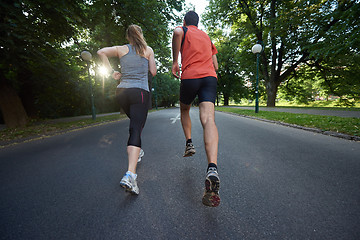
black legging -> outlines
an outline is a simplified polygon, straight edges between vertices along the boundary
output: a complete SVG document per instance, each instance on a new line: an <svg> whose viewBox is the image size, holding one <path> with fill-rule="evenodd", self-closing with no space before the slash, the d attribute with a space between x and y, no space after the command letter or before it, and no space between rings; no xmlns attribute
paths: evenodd
<svg viewBox="0 0 360 240"><path fill-rule="evenodd" d="M129 118L130 120L129 134L130 134L127 145L130 146L134 146L141 147L141 133L146 121L148 110L149 92L139 88L117 88L116 93L116 98L119 103L121 107Z"/></svg>

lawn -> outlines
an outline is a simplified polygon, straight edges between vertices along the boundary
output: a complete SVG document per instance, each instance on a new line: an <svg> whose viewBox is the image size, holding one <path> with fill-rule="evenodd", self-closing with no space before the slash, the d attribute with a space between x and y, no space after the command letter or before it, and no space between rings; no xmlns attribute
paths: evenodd
<svg viewBox="0 0 360 240"><path fill-rule="evenodd" d="M319 129L323 131L330 131L335 132L342 133L354 136L360 136L360 118L353 118L330 116L325 116L305 114L300 114L280 112L264 111L260 111L259 113L255 113L254 110L246 110L238 108L230 107L216 107L216 111L230 112L241 115L257 117L257 118L270 120L307 127L311 128L315 128Z"/></svg>

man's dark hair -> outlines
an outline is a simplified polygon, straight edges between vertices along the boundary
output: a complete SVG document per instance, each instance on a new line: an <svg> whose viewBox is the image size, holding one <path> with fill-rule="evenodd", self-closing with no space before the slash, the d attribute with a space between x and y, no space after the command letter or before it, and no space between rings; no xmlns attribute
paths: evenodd
<svg viewBox="0 0 360 240"><path fill-rule="evenodd" d="M184 18L185 22L185 23L187 26L191 25L198 26L199 18L198 14L197 13L193 11L190 11L186 13Z"/></svg>

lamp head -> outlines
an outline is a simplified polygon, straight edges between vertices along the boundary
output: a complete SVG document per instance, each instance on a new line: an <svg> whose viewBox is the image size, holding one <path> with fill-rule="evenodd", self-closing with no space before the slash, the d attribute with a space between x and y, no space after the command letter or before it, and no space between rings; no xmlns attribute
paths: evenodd
<svg viewBox="0 0 360 240"><path fill-rule="evenodd" d="M82 51L81 54L82 59L86 61L90 61L92 58L92 54L88 51Z"/></svg>
<svg viewBox="0 0 360 240"><path fill-rule="evenodd" d="M252 52L255 54L260 53L262 50L262 45L257 43L258 44L255 44L252 48Z"/></svg>

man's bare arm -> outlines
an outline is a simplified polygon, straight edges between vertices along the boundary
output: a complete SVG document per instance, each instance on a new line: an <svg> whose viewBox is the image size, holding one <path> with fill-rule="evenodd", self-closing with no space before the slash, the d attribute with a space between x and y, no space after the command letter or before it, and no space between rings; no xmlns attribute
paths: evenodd
<svg viewBox="0 0 360 240"><path fill-rule="evenodd" d="M218 63L216 55L212 55L212 59L215 70L216 71L218 71Z"/></svg>
<svg viewBox="0 0 360 240"><path fill-rule="evenodd" d="M172 74L177 78L180 78L180 69L178 63L178 58L181 46L181 43L183 35L184 34L182 29L180 28L176 28L174 31L172 41L173 60L172 70Z"/></svg>
<svg viewBox="0 0 360 240"><path fill-rule="evenodd" d="M178 60L179 53L180 51L181 43L183 35L183 30L180 28L176 28L174 31L172 41L173 58L173 62L177 62Z"/></svg>

